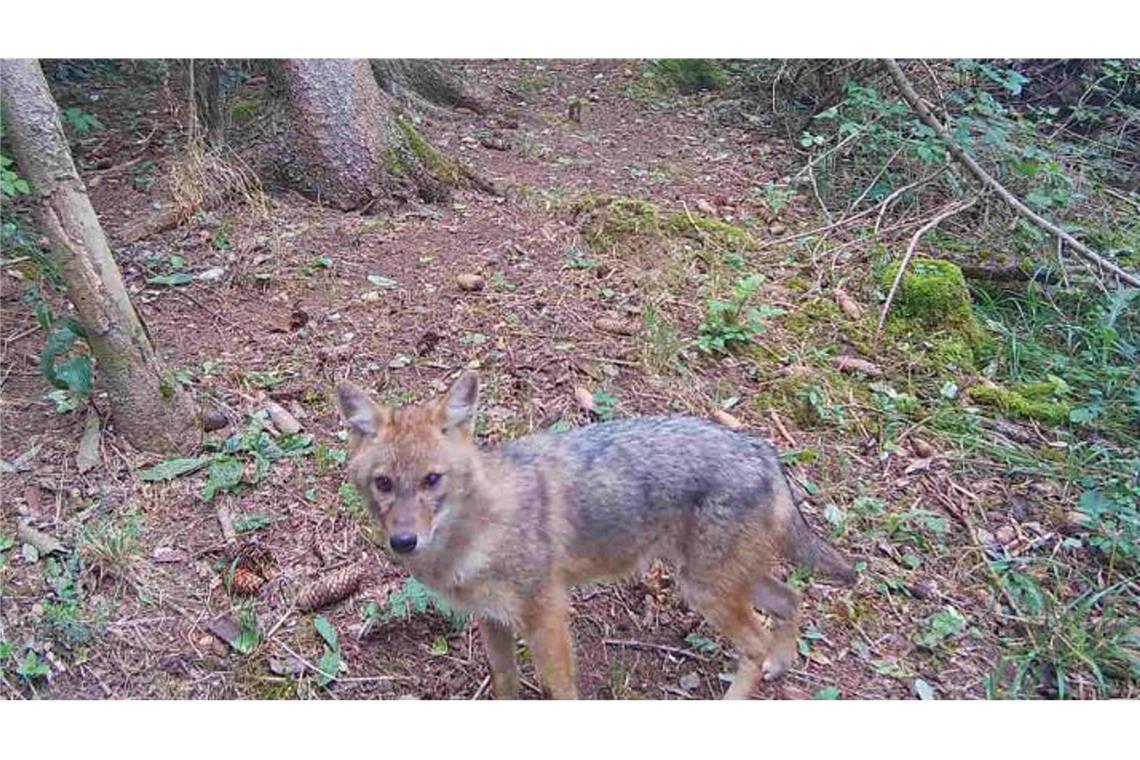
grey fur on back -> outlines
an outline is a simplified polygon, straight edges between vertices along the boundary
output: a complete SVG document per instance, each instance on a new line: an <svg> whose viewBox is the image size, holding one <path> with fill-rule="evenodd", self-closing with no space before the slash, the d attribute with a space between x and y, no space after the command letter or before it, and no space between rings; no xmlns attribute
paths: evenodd
<svg viewBox="0 0 1140 760"><path fill-rule="evenodd" d="M572 533L584 543L601 543L618 555L664 539L674 539L659 549L676 560L686 541L701 540L712 532L731 531L741 523L763 518L776 493L787 490L774 449L766 442L698 417L646 417L595 424L562 433L542 433L507 443L497 453L526 472L553 466L559 472ZM543 501L542 483L534 482L533 500ZM678 522L684 530L678 536Z"/></svg>

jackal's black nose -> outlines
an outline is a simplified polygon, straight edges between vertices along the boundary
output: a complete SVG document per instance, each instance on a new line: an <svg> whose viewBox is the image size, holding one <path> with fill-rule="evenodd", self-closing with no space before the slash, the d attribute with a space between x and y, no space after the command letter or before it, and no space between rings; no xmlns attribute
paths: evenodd
<svg viewBox="0 0 1140 760"><path fill-rule="evenodd" d="M417 541L417 536L413 533L400 533L390 536L390 545L396 552L401 554L410 552L416 547Z"/></svg>

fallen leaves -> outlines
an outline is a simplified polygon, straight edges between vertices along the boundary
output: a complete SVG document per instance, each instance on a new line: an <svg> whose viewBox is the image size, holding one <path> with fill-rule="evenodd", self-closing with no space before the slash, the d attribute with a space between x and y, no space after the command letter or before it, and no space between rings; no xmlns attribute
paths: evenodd
<svg viewBox="0 0 1140 760"><path fill-rule="evenodd" d="M67 551L61 541L49 534L32 527L26 523L19 523L17 527L17 538L21 541L32 546L40 556L56 553L62 553Z"/></svg>

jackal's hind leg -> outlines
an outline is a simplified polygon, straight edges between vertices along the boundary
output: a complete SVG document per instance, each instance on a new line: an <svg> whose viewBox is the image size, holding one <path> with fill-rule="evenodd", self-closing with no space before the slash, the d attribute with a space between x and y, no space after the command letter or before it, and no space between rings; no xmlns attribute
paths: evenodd
<svg viewBox="0 0 1140 760"><path fill-rule="evenodd" d="M771 681L779 678L796 662L797 648L796 644L801 618L800 598L797 593L782 583L768 576L763 576L757 584L754 591L754 601L757 606L769 615L773 619L772 638L772 645L762 664L764 680Z"/></svg>

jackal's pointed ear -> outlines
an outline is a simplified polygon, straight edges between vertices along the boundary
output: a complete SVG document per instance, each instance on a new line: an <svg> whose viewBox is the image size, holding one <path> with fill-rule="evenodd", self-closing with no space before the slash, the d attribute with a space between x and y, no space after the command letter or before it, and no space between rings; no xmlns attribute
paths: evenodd
<svg viewBox="0 0 1140 760"><path fill-rule="evenodd" d="M342 383L337 388L338 404L342 415L349 428L355 442L376 434L380 427L390 421L391 411L374 403L364 391L349 383Z"/></svg>
<svg viewBox="0 0 1140 760"><path fill-rule="evenodd" d="M454 383L440 406L440 411L442 427L445 433L458 430L470 436L473 431L478 395L478 377L473 371L465 371Z"/></svg>

